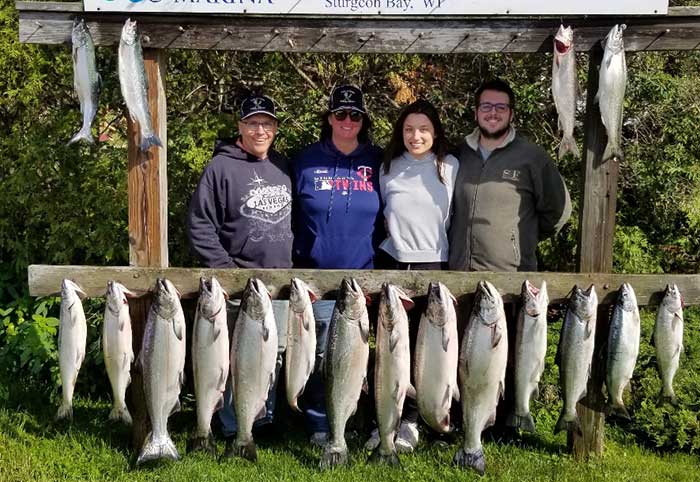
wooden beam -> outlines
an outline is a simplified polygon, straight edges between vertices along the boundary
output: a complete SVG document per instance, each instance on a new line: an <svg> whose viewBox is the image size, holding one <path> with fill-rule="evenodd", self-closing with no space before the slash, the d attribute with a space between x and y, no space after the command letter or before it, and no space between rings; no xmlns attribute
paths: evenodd
<svg viewBox="0 0 700 482"><path fill-rule="evenodd" d="M584 190L579 223L578 266L580 272L612 272L616 205L619 164L615 158L603 163L602 157L607 137L600 115L599 105L594 101L594 92L598 91L599 70L603 57L603 49L597 48L590 53L588 76L586 116L584 124ZM610 306L602 306L598 309L592 366L585 399L577 405L577 411L581 424L582 434L569 434L569 443L576 459L585 459L592 453L602 456L604 437L604 419L605 399L602 388L605 380L605 364L607 340L610 322Z"/></svg>
<svg viewBox="0 0 700 482"><path fill-rule="evenodd" d="M614 302L617 290L623 282L630 282L635 289L639 305L659 304L666 283L676 283L682 291L686 305L700 304L700 275L603 274L596 273L512 272L405 271L383 270L323 270L164 268L73 266L32 265L28 268L29 295L36 296L59 295L62 278L69 278L79 284L90 297L103 297L108 280L116 280L138 294L144 294L153 288L158 277L165 277L173 282L184 298L197 297L200 276L216 276L231 296L240 296L249 277L258 277L265 283L274 298L285 298L288 294L288 286L292 276L306 280L318 295L332 297L344 276L354 276L369 295L379 293L383 281L400 285L411 295L424 295L431 280L441 280L457 297L473 293L479 280L487 280L493 283L507 300L514 300L519 297L522 283L527 278L538 285L543 279L547 281L551 303L559 303L565 301L573 285L587 286L594 283L601 302L609 304Z"/></svg>
<svg viewBox="0 0 700 482"><path fill-rule="evenodd" d="M629 51L658 50L696 50L700 41L700 8L670 8L668 16L632 16L628 17L598 16L564 18L540 17L428 17L412 18L308 16L277 15L273 16L202 14L192 15L146 14L130 15L140 23L144 46L152 48L206 49L248 51L394 53L483 53L508 52L513 53L548 52L552 50L552 40L562 20L574 27L577 51L588 51L601 41L614 23L626 23L625 48ZM69 44L73 18L78 15L86 19L96 45L113 46L118 45L122 23L129 15L125 13L83 13L81 4L57 2L16 2L20 14L19 37L22 43L55 44Z"/></svg>
<svg viewBox="0 0 700 482"><path fill-rule="evenodd" d="M168 267L167 218L167 122L165 88L165 77L167 62L167 51L144 48L144 64L148 88L148 103L154 130L162 142L163 147L152 147L144 153L139 147L141 137L138 123L128 117L128 193L130 262L133 266L163 268ZM139 451L150 429L146 408L141 371L132 369L132 381L127 392L130 411L133 417L132 446ZM140 352L144 331L151 302L151 295L145 291L139 298L129 300L132 330L133 350L136 355Z"/></svg>
<svg viewBox="0 0 700 482"><path fill-rule="evenodd" d="M144 61L149 90L149 105L154 129L164 147L152 147L146 152L141 151L139 147L140 136L138 123L128 117L128 188L130 265L142 267L168 267L167 206L167 120L164 78L167 61L167 54L164 50L144 49Z"/></svg>

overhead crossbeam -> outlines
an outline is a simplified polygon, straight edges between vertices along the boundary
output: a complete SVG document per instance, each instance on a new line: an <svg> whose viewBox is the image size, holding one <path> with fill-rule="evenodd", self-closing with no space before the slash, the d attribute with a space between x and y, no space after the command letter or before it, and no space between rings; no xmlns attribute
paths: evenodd
<svg viewBox="0 0 700 482"><path fill-rule="evenodd" d="M625 33L625 48L629 51L674 50L691 50L700 48L700 7L671 7L668 15L615 17L607 16L561 18L543 17L373 17L301 16L283 15L270 16L206 14L189 15L153 14L132 15L139 23L144 47L170 49L201 49L251 51L374 53L523 53L551 51L553 38L561 22L574 27L577 51L588 51L604 38L614 23L625 23L628 27ZM113 46L118 44L122 24L129 15L122 13L105 13L83 12L82 3L42 2L16 2L20 14L19 37L21 43L52 44L69 44L73 17L80 16L86 19L96 45Z"/></svg>

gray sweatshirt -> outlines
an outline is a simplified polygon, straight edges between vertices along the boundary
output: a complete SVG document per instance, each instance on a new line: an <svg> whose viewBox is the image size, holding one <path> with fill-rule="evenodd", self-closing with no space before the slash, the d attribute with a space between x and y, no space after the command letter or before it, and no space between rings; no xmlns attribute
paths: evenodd
<svg viewBox="0 0 700 482"><path fill-rule="evenodd" d="M451 207L455 181L460 161L451 155L446 156L443 163L443 176L446 184L440 182L437 171L435 154L431 153L419 161L406 152L400 157L392 160L390 172L386 175L382 169L380 176L381 196L384 202L384 213L388 230L388 238L379 246L397 261L407 263L447 262L448 258L448 246L447 231L449 227Z"/></svg>
<svg viewBox="0 0 700 482"><path fill-rule="evenodd" d="M460 167L455 188L454 211L449 237L450 243L449 269L454 270L477 271L533 271L537 270L536 249L538 241L554 234L565 224L571 213L571 204L566 186L554 163L543 149L518 135L512 128L503 144L494 150L487 160L483 159L478 147L479 133L477 128L459 148Z"/></svg>

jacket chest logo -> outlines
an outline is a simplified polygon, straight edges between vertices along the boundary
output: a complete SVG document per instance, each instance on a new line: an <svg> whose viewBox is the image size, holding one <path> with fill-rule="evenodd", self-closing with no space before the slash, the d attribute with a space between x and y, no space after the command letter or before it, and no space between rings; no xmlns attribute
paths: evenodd
<svg viewBox="0 0 700 482"><path fill-rule="evenodd" d="M518 170L504 169L502 173L502 179L510 181L518 182L520 179L520 174L521 174L520 170Z"/></svg>

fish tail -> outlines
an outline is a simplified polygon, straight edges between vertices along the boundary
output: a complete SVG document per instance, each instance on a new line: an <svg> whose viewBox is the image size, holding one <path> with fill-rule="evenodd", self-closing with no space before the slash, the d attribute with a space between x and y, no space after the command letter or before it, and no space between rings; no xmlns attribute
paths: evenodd
<svg viewBox="0 0 700 482"><path fill-rule="evenodd" d="M563 158L566 153L570 153L577 159L581 157L581 155L575 140L572 135L564 135L561 141L558 155L559 159Z"/></svg>
<svg viewBox="0 0 700 482"><path fill-rule="evenodd" d="M59 407L56 414L55 419L57 421L66 419L64 420L72 421L73 417L73 412L72 403L68 401L63 401Z"/></svg>
<svg viewBox="0 0 700 482"><path fill-rule="evenodd" d="M87 128L81 128L71 139L67 144L70 145L77 142L82 140L90 144L95 144L94 139L91 132L90 126L87 126Z"/></svg>
<svg viewBox="0 0 700 482"><path fill-rule="evenodd" d="M554 432L556 434L562 431L574 432L582 436L582 431L580 426L580 422L578 416L574 413L572 417L565 412L563 410L556 424Z"/></svg>
<svg viewBox="0 0 700 482"><path fill-rule="evenodd" d="M657 401L657 408L665 404L665 403L669 403L674 406L678 406L678 400L672 388L668 389L663 387Z"/></svg>
<svg viewBox="0 0 700 482"><path fill-rule="evenodd" d="M478 474L483 476L485 472L485 460L483 450L480 448L475 451L468 451L463 448L459 448L453 459L453 463L458 466L465 469L471 469L477 472Z"/></svg>
<svg viewBox="0 0 700 482"><path fill-rule="evenodd" d="M609 140L604 151L602 159L604 161L609 159L614 158L621 160L623 159L623 155L622 151L617 142L613 141L614 140Z"/></svg>
<svg viewBox="0 0 700 482"><path fill-rule="evenodd" d="M399 458L397 452L395 448L387 454L382 453L380 448L377 448L370 457L369 462L380 465L386 465L395 467L399 467L401 466Z"/></svg>
<svg viewBox="0 0 700 482"><path fill-rule="evenodd" d="M158 136L154 133L146 135L145 134L142 138L140 146L141 151L146 152L151 146L157 146L162 147L162 144Z"/></svg>
<svg viewBox="0 0 700 482"><path fill-rule="evenodd" d="M188 453L197 452L199 451L209 453L215 457L217 453L217 449L215 440L212 432L210 431L206 436L202 436L196 435L189 440L187 445L187 449Z"/></svg>
<svg viewBox="0 0 700 482"><path fill-rule="evenodd" d="M613 401L608 404L607 411L608 415L613 415L630 420L631 420L629 413L624 404L620 402L615 402Z"/></svg>
<svg viewBox="0 0 700 482"><path fill-rule="evenodd" d="M532 433L536 432L534 420L532 416L529 412L523 415L519 415L513 412L508 415L506 421L506 425L510 427L517 428Z"/></svg>
<svg viewBox="0 0 700 482"><path fill-rule="evenodd" d="M109 421L120 421L127 425L132 425L132 418L128 409L125 405L123 406L114 406L109 415Z"/></svg>
<svg viewBox="0 0 700 482"><path fill-rule="evenodd" d="M140 453L135 464L139 465L149 461L163 459L179 460L179 454L174 444L167 433L163 438L155 440L151 431L148 436Z"/></svg>
<svg viewBox="0 0 700 482"><path fill-rule="evenodd" d="M257 462L257 451L255 443L252 438L247 441L240 441L238 440L234 441L230 448L224 455L225 458L234 457L239 457L253 462Z"/></svg>
<svg viewBox="0 0 700 482"><path fill-rule="evenodd" d="M347 447L340 447L329 445L322 456L320 462L320 469L323 470L331 469L338 466L348 465L349 460Z"/></svg>

